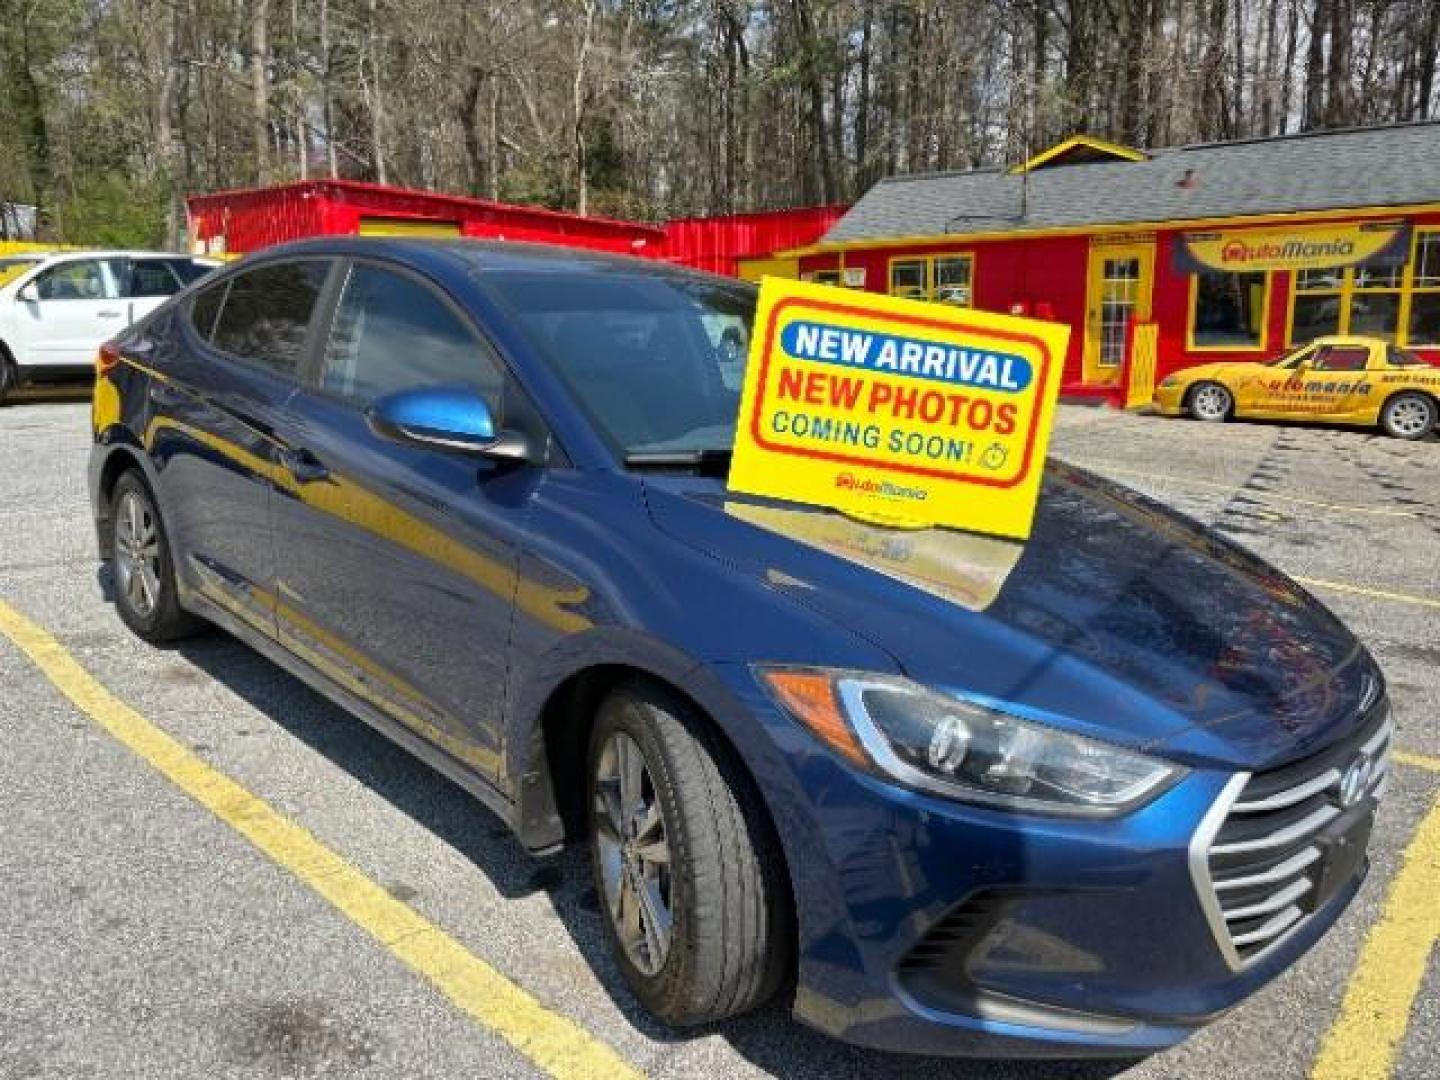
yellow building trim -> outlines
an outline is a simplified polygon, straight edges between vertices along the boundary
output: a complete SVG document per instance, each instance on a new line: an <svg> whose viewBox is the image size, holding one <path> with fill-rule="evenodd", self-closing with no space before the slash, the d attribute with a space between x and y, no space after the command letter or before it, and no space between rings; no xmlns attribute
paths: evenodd
<svg viewBox="0 0 1440 1080"><path fill-rule="evenodd" d="M1195 324L1197 311L1199 274L1190 274L1186 327L1186 352L1245 353L1264 352L1268 350L1269 331L1274 271L1263 272L1264 280L1260 320L1260 336L1257 344L1201 345L1195 341Z"/></svg>
<svg viewBox="0 0 1440 1080"><path fill-rule="evenodd" d="M1073 236L1101 236L1114 233L1129 233L1165 230L1188 230L1222 226L1239 227L1292 223L1363 219L1440 214L1440 202L1393 206L1349 208L1334 208L1243 216L1225 216L1202 218L1012 229L960 234L919 234L814 244L775 252L774 258L797 258L805 256L890 248L982 243L1021 239Z"/></svg>
<svg viewBox="0 0 1440 1080"><path fill-rule="evenodd" d="M1037 169L1077 148L1086 148L1122 161L1136 162L1149 159L1149 155L1139 150L1092 136L1084 135L1075 135L1034 156L1009 170L1010 174L1023 174Z"/></svg>

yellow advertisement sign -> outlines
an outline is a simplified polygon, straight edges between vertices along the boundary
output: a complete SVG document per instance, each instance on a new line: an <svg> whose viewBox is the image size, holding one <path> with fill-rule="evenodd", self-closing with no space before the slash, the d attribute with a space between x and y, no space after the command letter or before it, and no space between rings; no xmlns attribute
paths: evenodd
<svg viewBox="0 0 1440 1080"><path fill-rule="evenodd" d="M1409 225L1404 220L1342 224L1301 225L1260 229L1244 229L1182 234L1174 247L1176 270L1185 274L1209 271L1238 272L1316 269L1364 264L1377 265L1403 265L1409 250Z"/></svg>
<svg viewBox="0 0 1440 1080"><path fill-rule="evenodd" d="M730 471L730 490L835 508L862 520L893 527L948 526L1022 539L1029 535L1043 469L1070 329L1062 325L767 277L762 284Z"/></svg>

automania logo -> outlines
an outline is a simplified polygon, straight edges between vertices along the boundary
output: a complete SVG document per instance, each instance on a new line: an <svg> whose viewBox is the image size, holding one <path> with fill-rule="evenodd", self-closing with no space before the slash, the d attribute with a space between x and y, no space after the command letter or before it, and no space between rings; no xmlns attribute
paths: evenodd
<svg viewBox="0 0 1440 1080"><path fill-rule="evenodd" d="M1227 242L1222 249L1221 258L1224 263L1243 263L1262 260L1275 260L1292 261L1325 258L1343 259L1353 255L1355 248L1354 240L1340 239L1320 242L1295 239L1278 242L1265 241L1252 245L1238 239Z"/></svg>
<svg viewBox="0 0 1440 1080"><path fill-rule="evenodd" d="M926 501L929 492L922 488L907 487L895 484L888 480L861 479L848 472L838 473L835 479L836 488L876 497L914 501Z"/></svg>

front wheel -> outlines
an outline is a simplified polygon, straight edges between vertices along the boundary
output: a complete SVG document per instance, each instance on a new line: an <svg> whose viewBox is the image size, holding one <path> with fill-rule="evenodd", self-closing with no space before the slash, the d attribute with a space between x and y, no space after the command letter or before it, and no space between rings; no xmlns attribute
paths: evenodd
<svg viewBox="0 0 1440 1080"><path fill-rule="evenodd" d="M172 554L159 514L149 490L138 472L131 470L121 476L114 486L110 515L115 603L122 620L141 638L154 643L166 642L189 636L204 624L179 606Z"/></svg>
<svg viewBox="0 0 1440 1080"><path fill-rule="evenodd" d="M0 345L0 406L4 405L18 386L19 380L18 370L14 362L3 345Z"/></svg>
<svg viewBox="0 0 1440 1080"><path fill-rule="evenodd" d="M1222 422L1232 414L1234 401L1233 396L1227 388L1215 382L1201 382L1192 390L1189 405L1190 414L1196 419L1207 422Z"/></svg>
<svg viewBox="0 0 1440 1080"><path fill-rule="evenodd" d="M1401 393L1387 401L1381 413L1380 422L1382 429L1391 437L1408 440L1415 440L1423 437L1436 427L1436 405L1432 399L1417 393Z"/></svg>
<svg viewBox="0 0 1440 1080"><path fill-rule="evenodd" d="M747 779L731 751L693 708L657 687L637 682L613 693L599 710L591 742L589 768L590 839L595 883L620 968L633 992L654 1015L672 1026L686 1026L718 1020L758 1007L774 994L788 969L791 943L787 887L777 841L748 789Z"/></svg>

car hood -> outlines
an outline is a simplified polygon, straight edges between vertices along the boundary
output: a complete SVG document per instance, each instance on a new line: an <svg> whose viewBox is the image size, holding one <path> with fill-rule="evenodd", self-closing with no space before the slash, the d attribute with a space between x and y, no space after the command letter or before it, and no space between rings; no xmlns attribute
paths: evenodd
<svg viewBox="0 0 1440 1080"><path fill-rule="evenodd" d="M1031 537L1022 544L950 530L903 531L864 524L830 511L728 494L717 479L654 474L645 478L649 510L660 529L862 635L890 654L909 677L926 684L1004 701L1017 712L1133 748L1159 751L1190 762L1256 770L1295 760L1357 730L1384 687L1374 661L1336 617L1294 582L1241 548L1153 501L1086 472L1052 462L1047 470Z"/></svg>
<svg viewBox="0 0 1440 1080"><path fill-rule="evenodd" d="M1229 375L1241 375L1260 372L1266 369L1267 365L1252 362L1234 361L1219 361L1188 367L1177 373L1183 376L1187 382L1193 382L1200 379L1219 378Z"/></svg>

